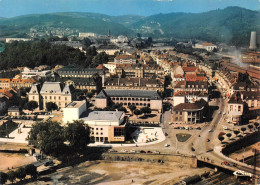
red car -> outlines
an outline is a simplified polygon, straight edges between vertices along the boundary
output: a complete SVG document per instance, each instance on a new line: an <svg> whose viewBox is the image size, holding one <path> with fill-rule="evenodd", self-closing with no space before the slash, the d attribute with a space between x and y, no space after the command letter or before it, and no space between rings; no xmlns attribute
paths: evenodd
<svg viewBox="0 0 260 185"><path fill-rule="evenodd" d="M153 153L151 151L147 151L147 153Z"/></svg>
<svg viewBox="0 0 260 185"><path fill-rule="evenodd" d="M221 162L221 165L224 165L222 164L229 166L230 166L230 163L226 162L228 161L225 161Z"/></svg>

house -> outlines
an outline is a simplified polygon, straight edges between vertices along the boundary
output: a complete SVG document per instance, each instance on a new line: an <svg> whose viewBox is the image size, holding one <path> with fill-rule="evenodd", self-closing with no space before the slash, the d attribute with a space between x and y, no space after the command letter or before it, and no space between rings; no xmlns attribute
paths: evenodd
<svg viewBox="0 0 260 185"><path fill-rule="evenodd" d="M228 107L227 112L228 122L230 122L236 125L239 125L241 123L242 115L243 117L244 107L244 103L242 99L241 100L241 96L240 92L235 92L237 93L234 93L228 102Z"/></svg>
<svg viewBox="0 0 260 185"><path fill-rule="evenodd" d="M204 121L204 118L208 110L207 107L207 102L203 99L198 100L200 101L196 101L193 103L181 103L176 106L174 106L172 110L173 112L173 121L176 123L185 123L187 124L200 123Z"/></svg>
<svg viewBox="0 0 260 185"><path fill-rule="evenodd" d="M125 140L125 135L127 127L127 120L124 112L122 111L87 111L86 102L84 101L73 101L64 108L63 109L63 121L64 123L71 122L74 120L83 120L85 124L87 124L90 128L90 137L92 142L100 142L105 143L110 142L108 143L119 142L124 142Z"/></svg>
<svg viewBox="0 0 260 185"><path fill-rule="evenodd" d="M20 116L22 112L22 109L20 107L16 106L11 106L13 107L9 107L8 110L8 115L12 117L16 116Z"/></svg>
<svg viewBox="0 0 260 185"><path fill-rule="evenodd" d="M126 109L129 105L133 104L138 108L145 107L149 107L153 110L160 112L162 111L162 99L158 93L157 91L151 90L126 90L108 89L104 89L96 96L95 105L96 107L100 108L104 108L108 106L112 103L122 103L122 104Z"/></svg>
<svg viewBox="0 0 260 185"><path fill-rule="evenodd" d="M28 97L29 101L36 101L38 104L40 109L45 109L46 107L46 103L48 102L52 102L57 104L58 108L62 108L67 106L74 98L75 97L74 93L74 89L72 85L64 85L63 83L59 82L44 82L41 88L40 84L34 84L31 89L29 93L28 92Z"/></svg>

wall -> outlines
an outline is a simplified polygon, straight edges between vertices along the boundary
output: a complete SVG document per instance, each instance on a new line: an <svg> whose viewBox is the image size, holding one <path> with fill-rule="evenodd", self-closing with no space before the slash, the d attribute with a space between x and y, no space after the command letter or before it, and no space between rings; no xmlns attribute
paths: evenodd
<svg viewBox="0 0 260 185"><path fill-rule="evenodd" d="M107 105L107 99L106 98L104 99L95 99L95 106L99 108L105 108Z"/></svg>
<svg viewBox="0 0 260 185"><path fill-rule="evenodd" d="M160 113L162 110L162 100L150 100L150 108L153 110L158 110Z"/></svg>

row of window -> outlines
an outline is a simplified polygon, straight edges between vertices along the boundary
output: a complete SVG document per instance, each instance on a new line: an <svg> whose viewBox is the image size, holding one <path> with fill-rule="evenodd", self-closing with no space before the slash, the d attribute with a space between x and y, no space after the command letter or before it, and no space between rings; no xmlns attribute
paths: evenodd
<svg viewBox="0 0 260 185"><path fill-rule="evenodd" d="M150 98L125 98L127 97L123 98L122 97L120 98L116 97L118 98L112 97L110 98L113 100L126 100L131 101L129 100L136 101L150 101Z"/></svg>

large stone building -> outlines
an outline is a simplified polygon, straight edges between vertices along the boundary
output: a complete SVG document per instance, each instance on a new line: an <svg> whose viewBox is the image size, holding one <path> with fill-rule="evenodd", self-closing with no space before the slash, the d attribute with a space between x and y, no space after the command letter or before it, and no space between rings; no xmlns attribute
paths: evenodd
<svg viewBox="0 0 260 185"><path fill-rule="evenodd" d="M194 91L196 92L184 91L178 91L174 93L173 100L173 106L176 106L181 103L194 103L195 101L199 101L200 99L204 99L207 103L208 101L208 93L206 92Z"/></svg>
<svg viewBox="0 0 260 185"><path fill-rule="evenodd" d="M52 102L57 104L58 108L62 108L67 106L74 98L74 89L72 85L68 86L63 84L64 83L56 82L44 82L44 83L41 88L40 84L34 84L31 89L29 93L28 92L28 97L29 101L36 101L38 104L40 109L45 109L46 107L46 103L48 102Z"/></svg>
<svg viewBox="0 0 260 185"><path fill-rule="evenodd" d="M102 69L88 68L80 68L71 66L68 66L61 68L56 71L59 76L59 77L64 78L96 78L98 76L102 78L102 85L104 84L105 80L105 74L103 70Z"/></svg>
<svg viewBox="0 0 260 185"><path fill-rule="evenodd" d="M86 102L84 101L73 101L64 108L63 109L63 121L64 123L71 122L74 120L83 120L90 128L90 133L91 141L94 142L100 142L104 143L111 142L124 142L125 140L125 136L126 130L127 120L123 111L93 111L87 112L86 109Z"/></svg>
<svg viewBox="0 0 260 185"><path fill-rule="evenodd" d="M124 107L128 108L127 107L132 104L139 108L148 106L149 107L153 110L160 112L162 111L162 99L158 93L157 91L151 90L126 90L104 89L96 96L95 105L96 107L100 108L104 108L110 105L111 102L116 103L122 103Z"/></svg>

